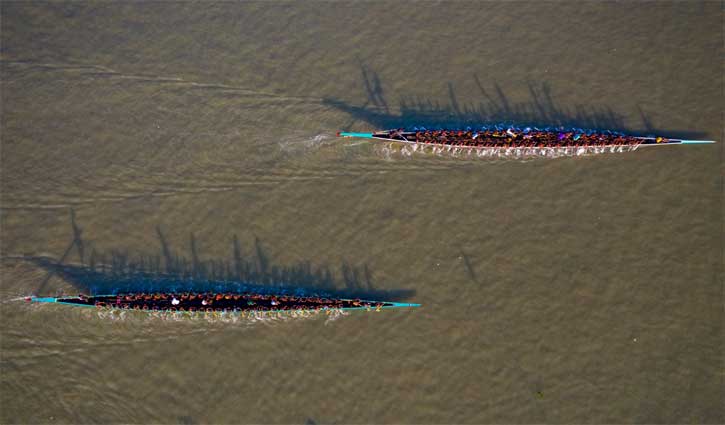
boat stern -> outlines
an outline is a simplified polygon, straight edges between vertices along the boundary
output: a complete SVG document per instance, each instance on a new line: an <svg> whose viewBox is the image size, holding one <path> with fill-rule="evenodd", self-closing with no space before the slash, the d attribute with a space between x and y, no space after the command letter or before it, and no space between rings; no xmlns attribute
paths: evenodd
<svg viewBox="0 0 725 425"><path fill-rule="evenodd" d="M337 136L339 137L358 138L373 138L373 133L368 133L348 132L337 132Z"/></svg>
<svg viewBox="0 0 725 425"><path fill-rule="evenodd" d="M25 299L30 302L43 303L54 303L58 300L57 299L52 297L29 297Z"/></svg>
<svg viewBox="0 0 725 425"><path fill-rule="evenodd" d="M412 308L421 307L421 304L411 303L386 302L383 308Z"/></svg>

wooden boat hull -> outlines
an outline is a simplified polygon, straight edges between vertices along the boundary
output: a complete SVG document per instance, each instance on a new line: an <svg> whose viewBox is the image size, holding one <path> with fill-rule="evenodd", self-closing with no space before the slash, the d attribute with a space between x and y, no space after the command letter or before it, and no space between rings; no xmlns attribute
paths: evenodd
<svg viewBox="0 0 725 425"><path fill-rule="evenodd" d="M611 149L651 146L699 144L711 144L715 141L699 140L671 139L659 137L649 137L627 136L603 133L604 143L587 144L579 143L572 139L564 139L559 142L540 146L527 146L523 144L518 144L513 137L502 136L489 139L501 144L484 146L483 145L447 143L443 141L420 141L416 136L418 132L402 130L387 130L370 133L344 132L338 132L338 137L364 138L392 142L404 143L414 145L432 146L476 150L499 150L526 149L534 152L559 148L596 148ZM626 144L620 143L616 144L608 142L620 136L628 139ZM556 132L540 132L552 135Z"/></svg>
<svg viewBox="0 0 725 425"><path fill-rule="evenodd" d="M57 298L51 297L29 297L29 301L37 303L51 303L90 308L109 308L123 310L132 310L152 312L220 312L233 313L256 312L284 312L291 311L332 310L352 311L357 310L378 310L396 308L408 308L419 307L421 304L343 299L325 299L326 302L317 302L308 297L301 299L289 300L288 296L263 296L258 298L241 296L217 299L210 297L198 296L195 293L193 301L180 296L171 295L164 298L158 298L127 300L125 295L108 295L68 297ZM172 300L177 300L179 304L173 304Z"/></svg>

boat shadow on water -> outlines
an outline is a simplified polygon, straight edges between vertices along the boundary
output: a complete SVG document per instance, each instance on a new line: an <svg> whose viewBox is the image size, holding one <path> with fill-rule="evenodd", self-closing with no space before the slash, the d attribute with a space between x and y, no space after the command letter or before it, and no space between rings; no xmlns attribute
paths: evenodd
<svg viewBox="0 0 725 425"><path fill-rule="evenodd" d="M530 126L539 128L556 127L607 130L642 136L662 135L673 138L690 139L699 139L705 136L705 132L656 128L642 108L637 105L637 112L643 125L638 130L626 125L626 117L605 105L560 105L554 98L548 82L526 82L529 100L513 102L497 82L488 90L475 73L473 76L481 102L463 103L459 101L452 82L447 83L448 101L444 103L419 96L404 96L399 99L397 108L391 108L378 74L362 63L361 74L367 100L360 106L339 99L329 98L322 99L324 104L352 116L350 121L340 129L347 131L356 122L361 121L381 130L385 129L421 127L431 128L455 128L469 126L494 125Z"/></svg>
<svg viewBox="0 0 725 425"><path fill-rule="evenodd" d="M160 253L151 254L137 253L121 250L98 251L90 244L81 240L81 231L75 222L75 215L71 210L71 222L74 238L59 261L43 256L24 256L28 260L47 271L46 277L36 290L36 295L47 295L50 289L48 283L53 276L58 276L70 284L80 293L91 295L109 295L121 293L190 292L244 293L306 295L316 294L334 298L360 299L380 301L403 301L416 295L413 289L379 289L374 286L372 273L366 265L354 266L344 262L337 269L326 265L315 265L307 261L289 265L277 265L265 249L261 240L255 236L252 248L244 251L239 240L235 234L232 240L232 254L230 259L203 259L195 236L191 234L189 240L190 256L184 256L172 250L160 226L155 229L160 245ZM72 252L77 253L78 263L66 263ZM243 256L243 251L251 253Z"/></svg>

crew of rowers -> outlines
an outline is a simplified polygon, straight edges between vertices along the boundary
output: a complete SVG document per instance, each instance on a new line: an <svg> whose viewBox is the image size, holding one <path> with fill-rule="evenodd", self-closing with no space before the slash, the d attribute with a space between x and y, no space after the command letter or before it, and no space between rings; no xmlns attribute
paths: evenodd
<svg viewBox="0 0 725 425"><path fill-rule="evenodd" d="M641 140L635 137L616 134L592 134L573 132L527 131L508 129L506 130L490 130L474 132L469 130L428 130L415 132L415 142L426 144L439 144L463 147L501 147L524 148L610 146L640 145ZM400 131L393 131L390 136L394 138L402 137Z"/></svg>
<svg viewBox="0 0 725 425"><path fill-rule="evenodd" d="M378 303L373 304L358 299L354 300L343 300L314 296L277 295L217 293L186 293L147 293L121 294L114 297L104 297L105 301L89 299L94 301L95 305L101 307L106 306L124 308L142 309L201 310L233 311L238 310L264 310L332 309L356 307L379 308L384 304Z"/></svg>

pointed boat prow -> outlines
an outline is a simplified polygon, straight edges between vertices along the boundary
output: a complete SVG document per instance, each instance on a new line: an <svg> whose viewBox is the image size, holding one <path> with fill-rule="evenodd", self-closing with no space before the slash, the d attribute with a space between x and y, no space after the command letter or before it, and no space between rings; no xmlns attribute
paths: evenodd
<svg viewBox="0 0 725 425"><path fill-rule="evenodd" d="M716 141L700 140L681 140L681 144L712 144L716 143Z"/></svg>
<svg viewBox="0 0 725 425"><path fill-rule="evenodd" d="M30 297L29 301L31 301L35 303L52 303L56 302L57 298L49 297Z"/></svg>
<svg viewBox="0 0 725 425"><path fill-rule="evenodd" d="M384 306L383 308L412 308L421 307L421 304L411 303L388 302L389 305Z"/></svg>
<svg viewBox="0 0 725 425"><path fill-rule="evenodd" d="M366 133L346 132L337 132L337 136L340 137L346 137L365 138L373 138L373 133Z"/></svg>
<svg viewBox="0 0 725 425"><path fill-rule="evenodd" d="M296 297L284 295L266 295L217 294L213 298L210 294L196 296L187 294L126 294L86 296L82 295L59 298L47 297L25 297L26 302L41 303L54 303L82 307L108 308L132 310L175 312L180 311L219 312L254 313L261 312L268 313L291 314L298 311L329 311L333 310L350 311L358 310L377 311L384 309L420 307L420 304L408 303L373 301L356 299L308 297Z"/></svg>
<svg viewBox="0 0 725 425"><path fill-rule="evenodd" d="M58 300L57 299L52 297L38 297L32 296L34 297L28 297L27 296L26 301L30 302L43 303L54 303Z"/></svg>

